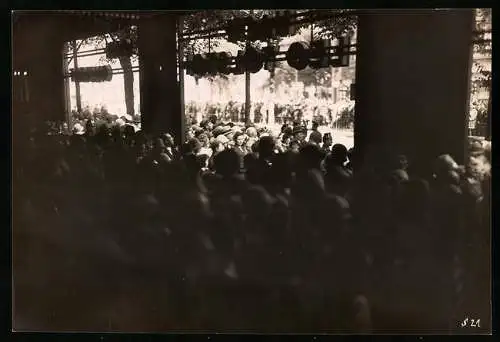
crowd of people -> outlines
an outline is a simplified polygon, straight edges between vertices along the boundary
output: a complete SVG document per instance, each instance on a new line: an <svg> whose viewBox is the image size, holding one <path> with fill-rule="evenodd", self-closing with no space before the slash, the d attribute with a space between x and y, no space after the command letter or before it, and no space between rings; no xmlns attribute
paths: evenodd
<svg viewBox="0 0 500 342"><path fill-rule="evenodd" d="M126 125L112 130L87 123L84 134L47 135L42 132L27 138L14 157L14 217L15 320L44 329L146 331L307 332L365 333L372 332L451 332L468 315L480 316L486 329L489 311L489 241L490 194L489 147L477 141L471 143L466 165L458 165L450 155L437 156L428 179L413 173L412 161L404 155L384 155L382 150L362 158L357 151L335 143L335 136L320 133L315 122L310 131L299 122L284 123L279 135L250 125L223 123L215 115L188 128L183 144L177 145L171 133L150 135Z"/></svg>
<svg viewBox="0 0 500 342"><path fill-rule="evenodd" d="M250 111L250 121L259 124L283 124L289 120L296 121L307 121L311 123L314 121L321 125L333 127L351 128L354 120L354 101L340 101L336 103L324 101L322 102L318 101L290 103L265 103L261 101L252 101ZM225 121L238 122L245 122L245 103L240 103L236 101L230 101L227 103L210 103L202 104L195 102L186 103L185 114L189 122L200 123L204 117L215 115Z"/></svg>

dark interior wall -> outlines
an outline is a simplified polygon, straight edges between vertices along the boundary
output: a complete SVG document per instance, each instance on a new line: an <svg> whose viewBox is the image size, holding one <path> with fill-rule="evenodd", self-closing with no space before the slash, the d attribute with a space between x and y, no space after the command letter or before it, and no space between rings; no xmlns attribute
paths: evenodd
<svg viewBox="0 0 500 342"><path fill-rule="evenodd" d="M62 64L62 51L63 41L60 34L61 30L57 22L48 17L21 14L14 24L13 37L13 69L28 71L28 84L30 96L29 102L26 108L27 113L35 121L55 120L64 119L64 88Z"/></svg>
<svg viewBox="0 0 500 342"><path fill-rule="evenodd" d="M466 123L470 93L469 88L471 66L473 15L471 10L451 10L443 11L423 10L419 11L411 10L385 11L377 10L362 13L359 17L358 40L358 54L356 64L356 113L355 132L356 146L363 156L376 146L391 150L408 154L413 160L424 161L442 153L450 153L460 162L464 157L466 130Z"/></svg>
<svg viewBox="0 0 500 342"><path fill-rule="evenodd" d="M177 47L176 38L177 16L173 14L167 14L142 20L138 28L139 36L138 40L140 73L141 105L141 113L143 129L150 132L169 132L173 134L176 140L180 143L183 130L180 103L180 87L177 78Z"/></svg>

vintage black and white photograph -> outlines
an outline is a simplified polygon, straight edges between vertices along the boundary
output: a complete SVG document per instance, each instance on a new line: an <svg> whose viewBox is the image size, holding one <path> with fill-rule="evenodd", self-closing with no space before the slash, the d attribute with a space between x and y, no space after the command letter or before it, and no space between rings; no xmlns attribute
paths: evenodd
<svg viewBox="0 0 500 342"><path fill-rule="evenodd" d="M147 332L151 333L489 335L492 329L491 286L491 150L492 10L487 8L407 9L344 9L280 9L152 11L88 10L12 11L12 330L16 332Z"/></svg>

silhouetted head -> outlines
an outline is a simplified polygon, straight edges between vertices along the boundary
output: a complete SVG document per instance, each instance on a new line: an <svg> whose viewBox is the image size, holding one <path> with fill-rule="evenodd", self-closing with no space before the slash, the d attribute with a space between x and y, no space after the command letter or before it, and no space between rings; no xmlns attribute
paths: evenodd
<svg viewBox="0 0 500 342"><path fill-rule="evenodd" d="M237 174L239 172L240 164L239 158L237 154L234 150L224 150L216 155L214 159L214 163L216 172L224 177L230 177Z"/></svg>
<svg viewBox="0 0 500 342"><path fill-rule="evenodd" d="M274 154L275 144L274 139L271 137L267 136L261 138L258 143L258 149L259 157L262 158L267 158L273 155Z"/></svg>
<svg viewBox="0 0 500 342"><path fill-rule="evenodd" d="M317 131L312 131L309 137L309 142L314 144L316 145L320 145L323 139L322 140L322 135L321 133Z"/></svg>
<svg viewBox="0 0 500 342"><path fill-rule="evenodd" d="M197 154L201 148L201 144L200 143L196 138L193 138L183 145L183 154L188 154L190 153Z"/></svg>
<svg viewBox="0 0 500 342"><path fill-rule="evenodd" d="M308 144L300 148L299 156L300 154L300 163L303 168L307 169L320 169L322 158L323 160L323 155L321 151L317 145Z"/></svg>
<svg viewBox="0 0 500 342"><path fill-rule="evenodd" d="M307 136L307 130L305 127L301 126L295 126L293 129L293 134L295 138L296 139L301 142L305 140Z"/></svg>
<svg viewBox="0 0 500 342"><path fill-rule="evenodd" d="M348 152L346 147L344 145L340 144L335 144L334 146L333 144L331 151L330 158L332 162L336 162L337 164L342 165L347 161L347 156Z"/></svg>

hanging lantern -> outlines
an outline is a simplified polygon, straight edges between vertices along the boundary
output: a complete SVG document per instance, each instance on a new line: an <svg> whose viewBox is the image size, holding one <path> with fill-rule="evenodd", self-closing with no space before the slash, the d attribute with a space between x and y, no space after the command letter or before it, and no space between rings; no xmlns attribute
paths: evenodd
<svg viewBox="0 0 500 342"><path fill-rule="evenodd" d="M209 53L205 55L206 64L205 65L206 74L211 75L209 76L214 76L217 74L218 70L217 71L218 67L217 53Z"/></svg>
<svg viewBox="0 0 500 342"><path fill-rule="evenodd" d="M198 54L194 56L193 57L191 64L192 70L195 75L202 76L206 74L207 74L209 68L208 67L208 61L205 55Z"/></svg>
<svg viewBox="0 0 500 342"><path fill-rule="evenodd" d="M242 59L243 65L246 71L253 73L257 73L258 72L262 69L264 62L264 56L261 51L255 48L249 46L246 49Z"/></svg>
<svg viewBox="0 0 500 342"><path fill-rule="evenodd" d="M71 75L71 80L74 82L84 83L91 82L100 82L111 81L113 75L111 66L107 65L106 66L88 67L83 67L75 69L70 69Z"/></svg>
<svg viewBox="0 0 500 342"><path fill-rule="evenodd" d="M314 69L317 69L329 67L330 63L329 51L330 45L330 40L326 39L315 41L311 43L310 57L309 62L309 66Z"/></svg>
<svg viewBox="0 0 500 342"><path fill-rule="evenodd" d="M286 54L286 59L289 65L294 68L298 70L302 70L308 67L310 54L309 45L307 42L296 42L291 44Z"/></svg>
<svg viewBox="0 0 500 342"><path fill-rule="evenodd" d="M217 72L225 75L230 74L231 70L230 71L229 65L231 61L231 55L227 52L220 52L216 54Z"/></svg>

